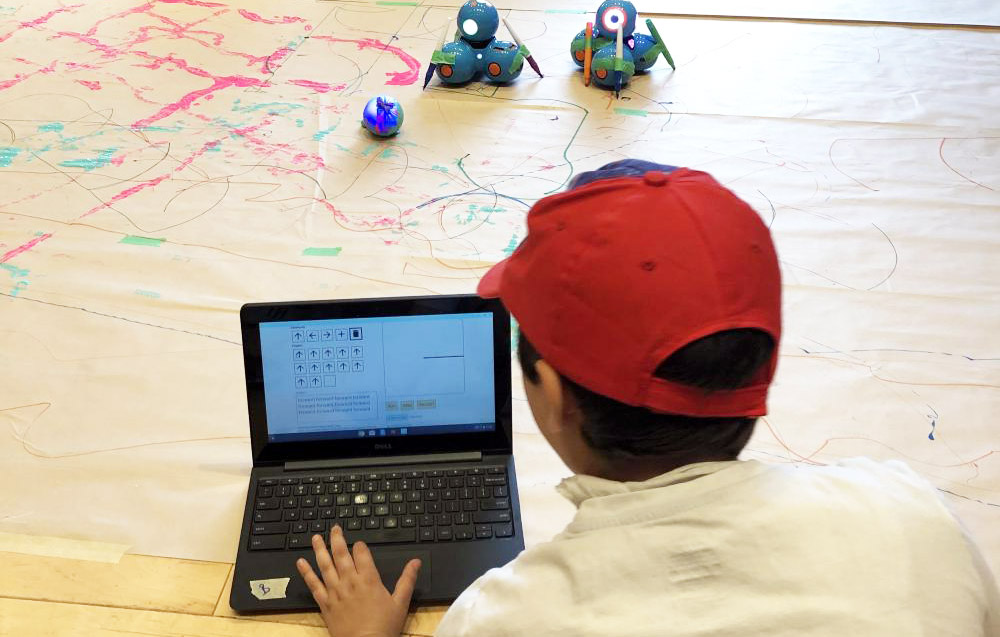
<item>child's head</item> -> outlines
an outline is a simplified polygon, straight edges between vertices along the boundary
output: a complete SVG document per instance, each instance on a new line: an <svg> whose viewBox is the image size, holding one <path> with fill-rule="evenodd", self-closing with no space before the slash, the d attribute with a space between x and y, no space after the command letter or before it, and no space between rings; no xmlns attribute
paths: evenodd
<svg viewBox="0 0 1000 637"><path fill-rule="evenodd" d="M766 393L775 369L780 331L780 274L769 230L751 208L705 173L626 159L576 177L568 191L540 200L528 214L528 235L512 256L491 270L480 283L480 295L501 298L521 326L518 354L533 415L547 439L573 470L612 477L635 477L698 461L735 458L750 437L756 417L765 414Z"/></svg>

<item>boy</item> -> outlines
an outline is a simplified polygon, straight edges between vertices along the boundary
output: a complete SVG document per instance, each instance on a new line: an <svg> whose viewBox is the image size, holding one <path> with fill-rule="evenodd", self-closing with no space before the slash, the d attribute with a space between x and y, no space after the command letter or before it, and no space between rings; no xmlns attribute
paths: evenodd
<svg viewBox="0 0 1000 637"><path fill-rule="evenodd" d="M500 297L521 326L518 350L529 406L542 434L575 475L558 487L579 509L572 523L552 541L527 550L506 566L486 573L456 600L438 628L437 635L631 635L949 635L971 637L1000 634L997 587L978 552L928 483L900 463L850 459L829 466L773 465L736 460L765 408L766 394L776 366L780 329L780 275L770 233L753 210L705 173L627 159L577 177L569 191L540 200L528 213L528 236L510 258L492 268L478 285L481 296ZM332 558L319 535L313 541L323 582L302 559L298 565L333 636L396 637L402 626L420 563L409 563L391 595L381 583L367 547L357 542L352 558L337 528L331 534Z"/></svg>

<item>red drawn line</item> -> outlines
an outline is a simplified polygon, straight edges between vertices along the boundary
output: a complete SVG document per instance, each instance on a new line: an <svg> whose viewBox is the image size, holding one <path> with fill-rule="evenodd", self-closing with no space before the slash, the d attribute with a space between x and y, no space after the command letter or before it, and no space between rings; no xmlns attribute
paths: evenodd
<svg viewBox="0 0 1000 637"><path fill-rule="evenodd" d="M58 14L83 6L82 4L78 4L60 8L53 10L46 14L34 20L20 23L19 27L7 34L0 37L0 43L1 43L10 38L13 34L22 29L40 26Z"/></svg>
<svg viewBox="0 0 1000 637"><path fill-rule="evenodd" d="M951 166L945 158L943 154L943 150L945 143L949 138L942 138L939 148L939 156L942 162L953 172L957 175L968 181L991 191L995 191L995 189L972 179L961 173Z"/></svg>
<svg viewBox="0 0 1000 637"><path fill-rule="evenodd" d="M332 91L339 91L344 89L348 85L344 84L333 85L304 79L298 79L296 80L289 80L288 83L306 88L312 89L314 92L325 93Z"/></svg>
<svg viewBox="0 0 1000 637"><path fill-rule="evenodd" d="M3 263L31 249L38 244L47 239L53 236L50 232L37 237L26 243L5 253L0 259L0 263Z"/></svg>
<svg viewBox="0 0 1000 637"><path fill-rule="evenodd" d="M167 105L151 116L133 123L132 128L142 128L171 115L178 110L186 110L198 99L220 90L234 86L241 87L258 86L266 86L267 82L250 78L237 76L215 78L212 86L189 93L177 101Z"/></svg>
<svg viewBox="0 0 1000 637"><path fill-rule="evenodd" d="M359 50L374 48L393 53L408 67L408 71L396 72L387 72L386 75L390 78L385 85L409 85L417 81L421 63L415 58L398 47L391 46L376 39L366 38L356 40L335 38L330 36L313 36L313 39L324 40L332 42L348 42L356 44Z"/></svg>
<svg viewBox="0 0 1000 637"><path fill-rule="evenodd" d="M77 220L81 219L94 213L110 207L114 204L131 196L145 189L153 187L167 179L172 175L184 169L196 159L208 151L218 146L221 140L212 140L207 142L197 151L185 159L175 168L171 171L155 178L141 183L126 189L116 194L110 199L80 215Z"/></svg>
<svg viewBox="0 0 1000 637"><path fill-rule="evenodd" d="M226 5L218 3L208 2L200 0L154 0L157 2L167 4L183 4L191 6L196 6L213 8L218 7L223 7Z"/></svg>
<svg viewBox="0 0 1000 637"><path fill-rule="evenodd" d="M289 24L297 22L306 22L305 18L293 16L284 16L279 19L268 19L264 18L258 14L243 9L239 9L238 12L245 18L251 21L267 24Z"/></svg>
<svg viewBox="0 0 1000 637"><path fill-rule="evenodd" d="M44 67L30 73L23 74L21 73L15 74L14 78L7 80L0 80L0 91L11 87L37 74L44 73L52 73L55 69L57 61L53 61L48 67Z"/></svg>

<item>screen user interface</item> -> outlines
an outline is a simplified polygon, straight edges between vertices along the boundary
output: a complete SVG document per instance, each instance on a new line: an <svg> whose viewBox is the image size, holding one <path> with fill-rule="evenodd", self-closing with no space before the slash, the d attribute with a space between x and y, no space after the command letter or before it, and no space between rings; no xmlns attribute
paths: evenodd
<svg viewBox="0 0 1000 637"><path fill-rule="evenodd" d="M260 334L269 440L280 441L486 431L495 430L493 334L493 314L487 313L445 314L260 323Z"/></svg>

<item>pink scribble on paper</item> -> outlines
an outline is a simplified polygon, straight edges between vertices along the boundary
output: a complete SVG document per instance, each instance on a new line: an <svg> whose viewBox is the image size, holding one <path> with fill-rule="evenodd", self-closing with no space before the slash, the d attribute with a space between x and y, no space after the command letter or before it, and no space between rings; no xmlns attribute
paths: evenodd
<svg viewBox="0 0 1000 637"><path fill-rule="evenodd" d="M251 21L267 24L289 24L299 22L306 22L304 18L293 16L284 16L278 19L268 19L264 18L258 14L240 8L237 12L245 18Z"/></svg>
<svg viewBox="0 0 1000 637"><path fill-rule="evenodd" d="M102 87L100 82L98 81L76 80L76 82L92 90L100 90Z"/></svg>
<svg viewBox="0 0 1000 637"><path fill-rule="evenodd" d="M177 173L185 169L196 159L208 151L218 146L221 140L211 140L202 145L200 149L186 158L175 168L169 172L126 189L118 193L106 201L99 205L94 207L78 217L77 219L81 219L101 210L111 207L114 204L148 188L151 188L170 178L173 174Z"/></svg>
<svg viewBox="0 0 1000 637"><path fill-rule="evenodd" d="M289 47L281 47L271 54L262 58L263 62L260 73L267 74L273 73L276 69L272 67L272 64L280 63L282 61L292 53L294 52L294 49Z"/></svg>
<svg viewBox="0 0 1000 637"><path fill-rule="evenodd" d="M83 6L82 4L78 4L65 7L61 7L53 10L42 16L33 20L20 23L18 28L0 37L0 44L12 36L16 32L26 28L33 28L41 25L48 21L56 15Z"/></svg>
<svg viewBox="0 0 1000 637"><path fill-rule="evenodd" d="M5 253L0 259L0 263L3 263L29 250L38 244L53 236L50 232L37 237L26 243Z"/></svg>
<svg viewBox="0 0 1000 637"><path fill-rule="evenodd" d="M332 85L327 83L323 83L310 80L300 79L295 80L289 80L288 83L310 89L318 93L326 93L332 91L338 91L343 90L346 86L346 84L340 84Z"/></svg>
<svg viewBox="0 0 1000 637"><path fill-rule="evenodd" d="M158 2L165 4L183 4L191 6L196 6L213 8L218 7L224 7L224 4L207 2L200 0L155 0Z"/></svg>
<svg viewBox="0 0 1000 637"><path fill-rule="evenodd" d="M158 112L144 119L138 120L132 124L132 128L139 128L144 127L171 115L179 110L187 110L198 99L219 90L235 86L239 87L260 86L267 84L254 79L237 76L215 78L212 85L206 88L190 92L178 100L161 108Z"/></svg>
<svg viewBox="0 0 1000 637"><path fill-rule="evenodd" d="M0 91L11 87L25 80L34 75L41 73L52 73L55 69L57 62L53 61L49 66L40 68L34 72L28 73L16 73L13 78L6 80L0 80Z"/></svg>
<svg viewBox="0 0 1000 637"><path fill-rule="evenodd" d="M324 40L332 42L347 42L356 44L358 49L374 48L393 53L408 67L408 71L394 72L387 72L386 75L390 78L385 85L410 85L417 81L421 64L418 60L398 47L391 46L376 39L366 38L356 40L335 38L330 36L313 36L313 40Z"/></svg>

